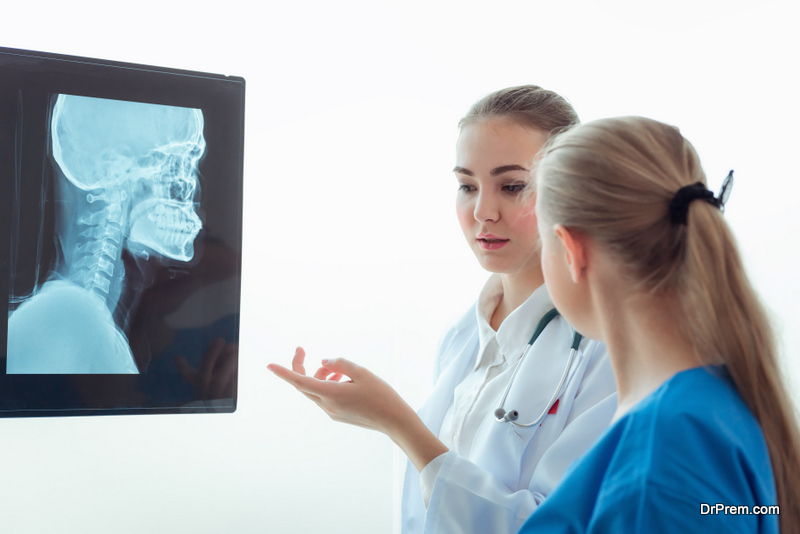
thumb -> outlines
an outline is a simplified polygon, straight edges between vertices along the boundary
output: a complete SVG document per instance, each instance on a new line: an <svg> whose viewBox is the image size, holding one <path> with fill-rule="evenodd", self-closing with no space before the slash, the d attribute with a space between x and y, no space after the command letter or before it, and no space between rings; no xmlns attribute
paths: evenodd
<svg viewBox="0 0 800 534"><path fill-rule="evenodd" d="M334 373L338 373L346 375L352 379L356 378L361 368L356 364L344 358L336 358L327 360L327 359L322 360L322 364L324 368L333 372Z"/></svg>

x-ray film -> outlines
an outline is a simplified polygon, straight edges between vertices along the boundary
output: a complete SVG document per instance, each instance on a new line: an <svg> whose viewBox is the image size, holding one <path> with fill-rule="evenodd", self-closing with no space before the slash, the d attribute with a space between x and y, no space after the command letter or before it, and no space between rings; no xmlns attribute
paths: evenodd
<svg viewBox="0 0 800 534"><path fill-rule="evenodd" d="M3 217L0 230L0 288L6 287L7 319L0 327L0 416L75 415L140 413L231 412L236 408L241 260L241 224L244 112L244 79L0 48L0 195Z"/></svg>

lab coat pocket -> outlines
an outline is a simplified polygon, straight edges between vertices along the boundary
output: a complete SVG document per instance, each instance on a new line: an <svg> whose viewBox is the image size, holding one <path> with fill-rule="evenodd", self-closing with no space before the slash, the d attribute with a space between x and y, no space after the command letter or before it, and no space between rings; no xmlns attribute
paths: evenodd
<svg viewBox="0 0 800 534"><path fill-rule="evenodd" d="M517 490L521 467L522 455L538 429L538 425L528 428L518 428L508 423L497 422L492 416L485 419L480 430L476 436L470 459L475 463L482 466L495 475L497 479L513 491Z"/></svg>
<svg viewBox="0 0 800 534"><path fill-rule="evenodd" d="M529 461L539 459L541 451L545 450L558 438L567 418L572 399L564 397L565 392L575 390L569 387L582 363L582 352L578 351L574 357L556 404L548 409L548 404L558 386L565 369L568 356L559 359L548 369L538 369L533 365L524 365L532 362L524 361L503 407L507 410L517 410L519 414L518 423L523 424L534 422L544 411L548 411L541 422L527 427L521 427L495 421L493 417L487 417L476 439L474 451L477 456L476 463L486 466L511 490L519 489L521 472L528 470L525 465Z"/></svg>

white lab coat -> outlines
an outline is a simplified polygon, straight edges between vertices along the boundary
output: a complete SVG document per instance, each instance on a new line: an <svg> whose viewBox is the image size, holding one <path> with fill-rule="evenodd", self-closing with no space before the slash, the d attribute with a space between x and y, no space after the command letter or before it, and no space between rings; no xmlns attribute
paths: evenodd
<svg viewBox="0 0 800 534"><path fill-rule="evenodd" d="M568 466L586 451L608 426L616 408L615 382L605 345L584 338L577 353L556 413L547 416L541 424L530 428L519 428L507 423L496 423L493 413L487 413L466 459L453 451L447 453L436 477L427 511L422 500L419 474L411 462L407 462L402 499L402 534L516 533L524 522L561 479ZM505 403L505 409L518 409L521 423L527 423L536 418L547 404L557 386L568 359L574 330L560 315L547 326L524 360ZM434 369L435 388L429 398L418 414L431 431L438 435L446 411L453 402L455 388L475 365L480 342L474 305L441 339Z"/></svg>

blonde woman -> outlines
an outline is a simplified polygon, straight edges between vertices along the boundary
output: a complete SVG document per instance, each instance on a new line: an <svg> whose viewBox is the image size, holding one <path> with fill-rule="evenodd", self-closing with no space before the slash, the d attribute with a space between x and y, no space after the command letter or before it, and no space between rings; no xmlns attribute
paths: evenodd
<svg viewBox="0 0 800 534"><path fill-rule="evenodd" d="M737 247L721 212L722 200L709 191L697 154L677 128L638 116L596 121L574 129L553 141L545 150L536 174L536 204L541 238L543 272L554 301L563 315L585 335L606 342L620 393L613 425L590 451L572 466L562 482L524 526L521 533L687 533L727 532L778 533L800 533L800 445L795 412L781 378L773 335L764 311L744 271Z"/></svg>
<svg viewBox="0 0 800 534"><path fill-rule="evenodd" d="M478 101L460 122L454 170L457 185L456 214L465 237L481 266L492 273L474 305L442 337L435 363L435 388L418 415L386 384L365 369L344 360L325 361L313 378L304 376L304 352L298 348L292 371L273 364L269 368L320 405L333 419L381 431L398 444L409 458L403 488L402 533L514 533L560 480L567 467L605 430L616 406L613 376L604 345L577 337L571 325L556 315L541 271L536 218L531 203L522 202L535 156L550 135L577 122L577 116L567 101L555 93L536 86L520 86L497 91ZM523 359L523 351L535 331L540 333ZM352 381L338 382L346 374Z"/></svg>

